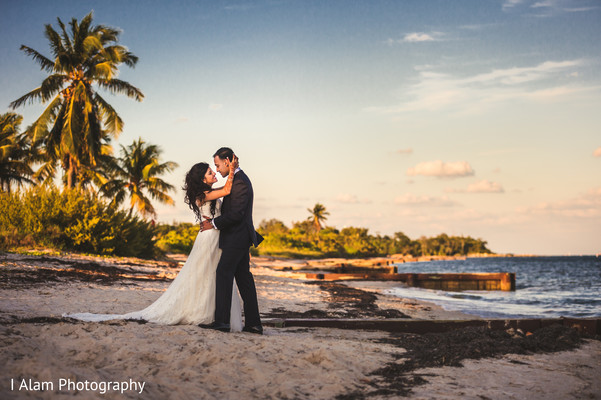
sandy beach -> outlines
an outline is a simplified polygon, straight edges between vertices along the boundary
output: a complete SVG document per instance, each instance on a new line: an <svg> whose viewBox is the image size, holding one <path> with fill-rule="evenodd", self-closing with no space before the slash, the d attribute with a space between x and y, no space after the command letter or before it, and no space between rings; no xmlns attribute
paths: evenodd
<svg viewBox="0 0 601 400"><path fill-rule="evenodd" d="M556 326L534 332L487 331L475 328L441 334L424 335L323 328L279 328L269 324L263 336L244 333L221 333L187 325L168 326L130 321L110 321L102 323L85 323L62 317L63 313L84 312L118 314L143 309L164 291L179 269L178 263L71 255L29 255L0 253L0 330L2 362L0 369L0 397L4 399L32 398L49 399L73 397L79 398L276 399L383 399L405 397L419 399L601 399L601 341L581 337L573 330ZM305 280L299 272L274 270L265 259L255 258L253 262L261 313L265 322L280 318L401 318L435 320L475 318L464 314L446 311L433 304L383 295L382 291L396 282L314 282Z"/></svg>

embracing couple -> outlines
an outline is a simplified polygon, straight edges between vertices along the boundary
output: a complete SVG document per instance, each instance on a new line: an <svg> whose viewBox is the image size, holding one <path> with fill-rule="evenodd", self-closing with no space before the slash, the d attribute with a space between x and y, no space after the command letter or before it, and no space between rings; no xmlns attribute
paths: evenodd
<svg viewBox="0 0 601 400"><path fill-rule="evenodd" d="M217 181L216 174L207 163L196 163L187 174L185 181L185 200L201 223L201 227L188 258L179 273L165 292L153 303L143 310L124 314L93 314L89 313L67 314L63 316L89 321L101 321L115 319L139 319L162 324L197 324L201 327L225 332L232 331L243 331L259 334L263 333L259 312L254 278L250 271L250 261L249 250L251 245L257 246L264 239L255 231L252 218L253 200L253 189L250 179L238 166L238 159L230 148L219 148L213 157L217 172L228 179L222 188L212 188ZM245 322L243 327L238 290L242 298Z"/></svg>

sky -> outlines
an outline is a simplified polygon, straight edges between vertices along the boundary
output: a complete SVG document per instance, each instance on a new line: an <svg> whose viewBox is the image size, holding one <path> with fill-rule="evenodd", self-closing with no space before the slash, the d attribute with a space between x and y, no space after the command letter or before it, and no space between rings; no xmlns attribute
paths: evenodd
<svg viewBox="0 0 601 400"><path fill-rule="evenodd" d="M482 238L493 252L548 255L601 253L601 4L598 0L492 0L420 1L342 0L174 1L0 0L0 103L7 113L10 102L39 86L46 75L19 47L23 44L51 56L43 25L82 18L93 10L95 23L121 28L120 43L140 58L135 68L122 67L118 77L141 89L146 98L141 102L100 91L125 121L124 131L114 143L116 152L139 137L162 148L163 161L176 161L180 167L163 178L177 187L175 207L157 205L159 222L194 222L193 215L184 202L181 188L186 171L198 161L211 162L215 150L224 145L233 148L254 185L254 224L274 217L289 226L310 216L307 209L321 202L330 214L325 224L341 229L350 226L368 228L371 234L390 235L401 231L413 239L444 233ZM44 106L35 103L15 110L24 116L23 129L38 117Z"/></svg>

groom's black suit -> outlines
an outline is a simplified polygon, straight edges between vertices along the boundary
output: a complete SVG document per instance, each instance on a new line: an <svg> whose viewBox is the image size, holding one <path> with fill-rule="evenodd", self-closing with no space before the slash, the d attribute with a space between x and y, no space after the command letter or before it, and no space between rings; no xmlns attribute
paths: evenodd
<svg viewBox="0 0 601 400"><path fill-rule="evenodd" d="M252 218L253 200L253 189L250 180L242 170L238 170L235 174L230 195L224 197L220 216L213 220L214 224L220 231L219 247L223 250L216 272L216 299L215 322L229 324L233 284L234 277L244 304L245 326L261 326L254 278L250 271L249 247L252 243L255 247L264 239L255 231Z"/></svg>

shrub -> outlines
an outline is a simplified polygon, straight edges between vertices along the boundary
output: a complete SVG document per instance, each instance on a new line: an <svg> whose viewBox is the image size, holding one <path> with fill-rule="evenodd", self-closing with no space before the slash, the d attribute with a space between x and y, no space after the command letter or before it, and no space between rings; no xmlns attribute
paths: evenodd
<svg viewBox="0 0 601 400"><path fill-rule="evenodd" d="M156 246L163 252L187 254L191 251L192 248L199 231L199 226L189 223L180 223L178 224L170 225L162 224L157 227L158 232Z"/></svg>
<svg viewBox="0 0 601 400"><path fill-rule="evenodd" d="M54 187L36 187L25 191L14 193L0 193L0 245L5 248L24 246L37 246L89 253L150 258L157 255L153 238L155 233L152 223L101 201L94 192L83 192L73 189L60 191Z"/></svg>

